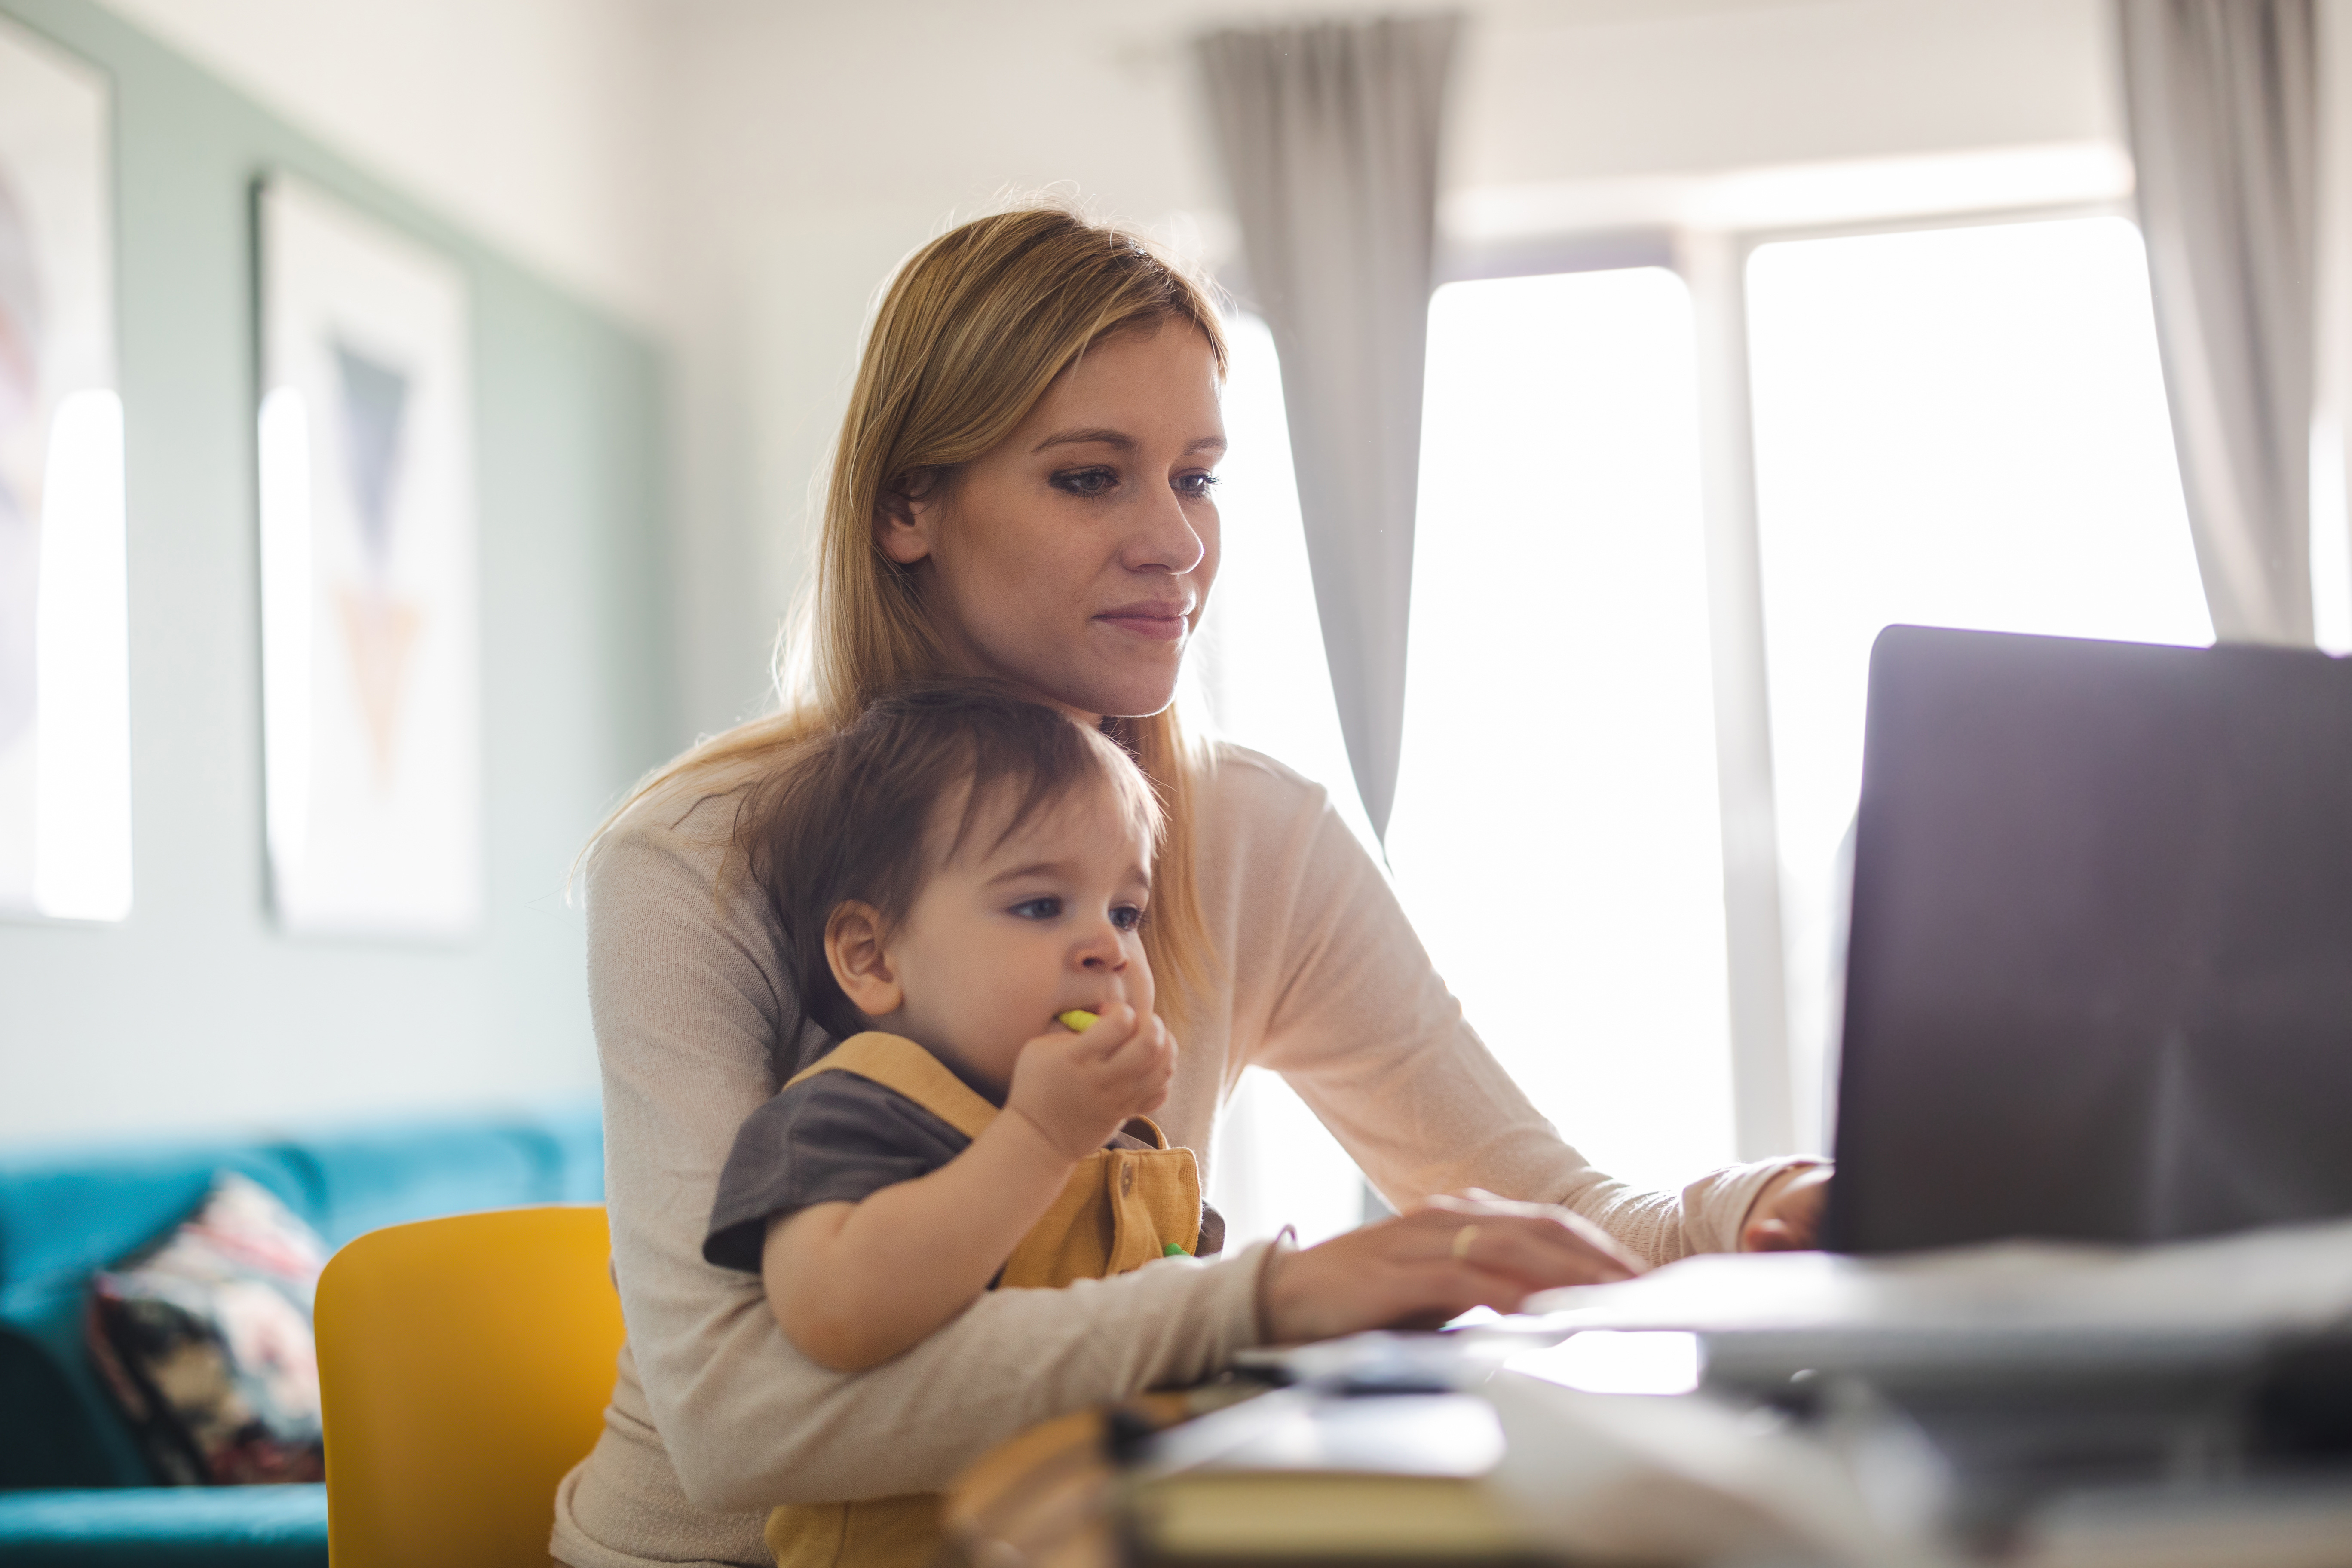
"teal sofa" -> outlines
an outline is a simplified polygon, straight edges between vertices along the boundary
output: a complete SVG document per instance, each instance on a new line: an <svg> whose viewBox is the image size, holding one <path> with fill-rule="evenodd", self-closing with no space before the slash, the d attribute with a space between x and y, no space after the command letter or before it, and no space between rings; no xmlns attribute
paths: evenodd
<svg viewBox="0 0 2352 1568"><path fill-rule="evenodd" d="M336 1246L383 1226L458 1212L552 1202L603 1200L602 1132L596 1109L586 1105L530 1116L420 1120L257 1142L78 1148L0 1157L0 1561L12 1568L326 1568L325 1493L320 1486L161 1487L91 1367L82 1342L81 1310L88 1277L186 1216L221 1170L237 1171L267 1186Z"/></svg>

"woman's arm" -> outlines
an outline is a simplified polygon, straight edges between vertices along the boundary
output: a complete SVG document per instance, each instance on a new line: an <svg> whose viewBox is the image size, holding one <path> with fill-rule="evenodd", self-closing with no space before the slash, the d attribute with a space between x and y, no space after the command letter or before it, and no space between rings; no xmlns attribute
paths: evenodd
<svg viewBox="0 0 2352 1568"><path fill-rule="evenodd" d="M779 1330L756 1276L708 1264L700 1251L719 1177L738 1126L799 1064L796 1051L773 1052L785 999L772 942L750 908L718 887L716 836L724 830L728 803L707 804L686 824L649 820L649 801L599 847L588 874L589 979L604 1082L608 1212L631 1355L657 1429L688 1498L703 1510L729 1510L937 1489L986 1448L1049 1416L1155 1386L1199 1382L1258 1338L1255 1295L1264 1247L1213 1264L1171 1259L1129 1276L1058 1289L992 1292L899 1358L863 1373L832 1373L799 1353Z"/></svg>
<svg viewBox="0 0 2352 1568"><path fill-rule="evenodd" d="M1675 1194L1644 1193L1594 1170L1534 1109L1479 1039L1433 968L1384 877L1315 786L1252 752L1227 752L1210 798L1218 820L1202 840L1224 847L1214 868L1236 879L1221 900L1232 923L1237 998L1256 1016L1236 1018L1236 1042L1258 1039L1251 1060L1283 1073L1391 1203L1403 1209L1426 1195L1476 1188L1570 1208L1654 1264L1698 1251L1737 1249L1751 1204L1790 1162L1768 1162L1710 1172Z"/></svg>

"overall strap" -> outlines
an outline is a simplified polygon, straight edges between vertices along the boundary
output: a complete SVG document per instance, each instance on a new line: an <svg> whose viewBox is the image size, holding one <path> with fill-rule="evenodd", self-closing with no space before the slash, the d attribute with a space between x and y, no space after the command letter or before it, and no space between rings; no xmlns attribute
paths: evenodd
<svg viewBox="0 0 2352 1568"><path fill-rule="evenodd" d="M787 1082L787 1089L826 1070L844 1070L875 1082L910 1100L971 1139L976 1139L999 1113L997 1108L965 1083L923 1047L902 1037L875 1030L855 1035Z"/></svg>

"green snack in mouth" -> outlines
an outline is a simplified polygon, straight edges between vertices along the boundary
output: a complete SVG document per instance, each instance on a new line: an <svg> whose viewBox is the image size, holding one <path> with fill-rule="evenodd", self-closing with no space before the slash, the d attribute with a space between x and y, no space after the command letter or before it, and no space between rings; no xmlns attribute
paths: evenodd
<svg viewBox="0 0 2352 1568"><path fill-rule="evenodd" d="M1097 1014L1081 1009L1072 1009L1057 1015L1057 1021L1076 1033L1082 1033L1099 1020Z"/></svg>

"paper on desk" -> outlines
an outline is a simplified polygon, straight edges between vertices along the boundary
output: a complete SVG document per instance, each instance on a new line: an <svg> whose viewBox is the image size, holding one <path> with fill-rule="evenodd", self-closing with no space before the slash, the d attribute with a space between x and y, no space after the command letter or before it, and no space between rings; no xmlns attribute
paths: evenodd
<svg viewBox="0 0 2352 1568"><path fill-rule="evenodd" d="M1486 1481L1543 1545L1570 1560L1637 1563L1801 1563L1893 1568L1940 1568L1956 1561L1937 1539L1932 1514L1889 1506L1871 1491L1851 1460L1822 1443L1702 1397L1643 1398L1580 1394L1507 1371L1481 1388L1505 1428L1505 1453Z"/></svg>
<svg viewBox="0 0 2352 1568"><path fill-rule="evenodd" d="M1618 1284L1556 1289L1529 1299L1521 1309L1563 1329L1654 1329L1731 1333L1792 1330L1925 1331L1930 1333L2090 1331L2190 1335L2262 1334L2328 1328L2352 1321L2352 1221L2275 1227L2221 1238L2138 1247L2016 1242L1888 1257L1858 1258L1820 1253L1701 1255Z"/></svg>

